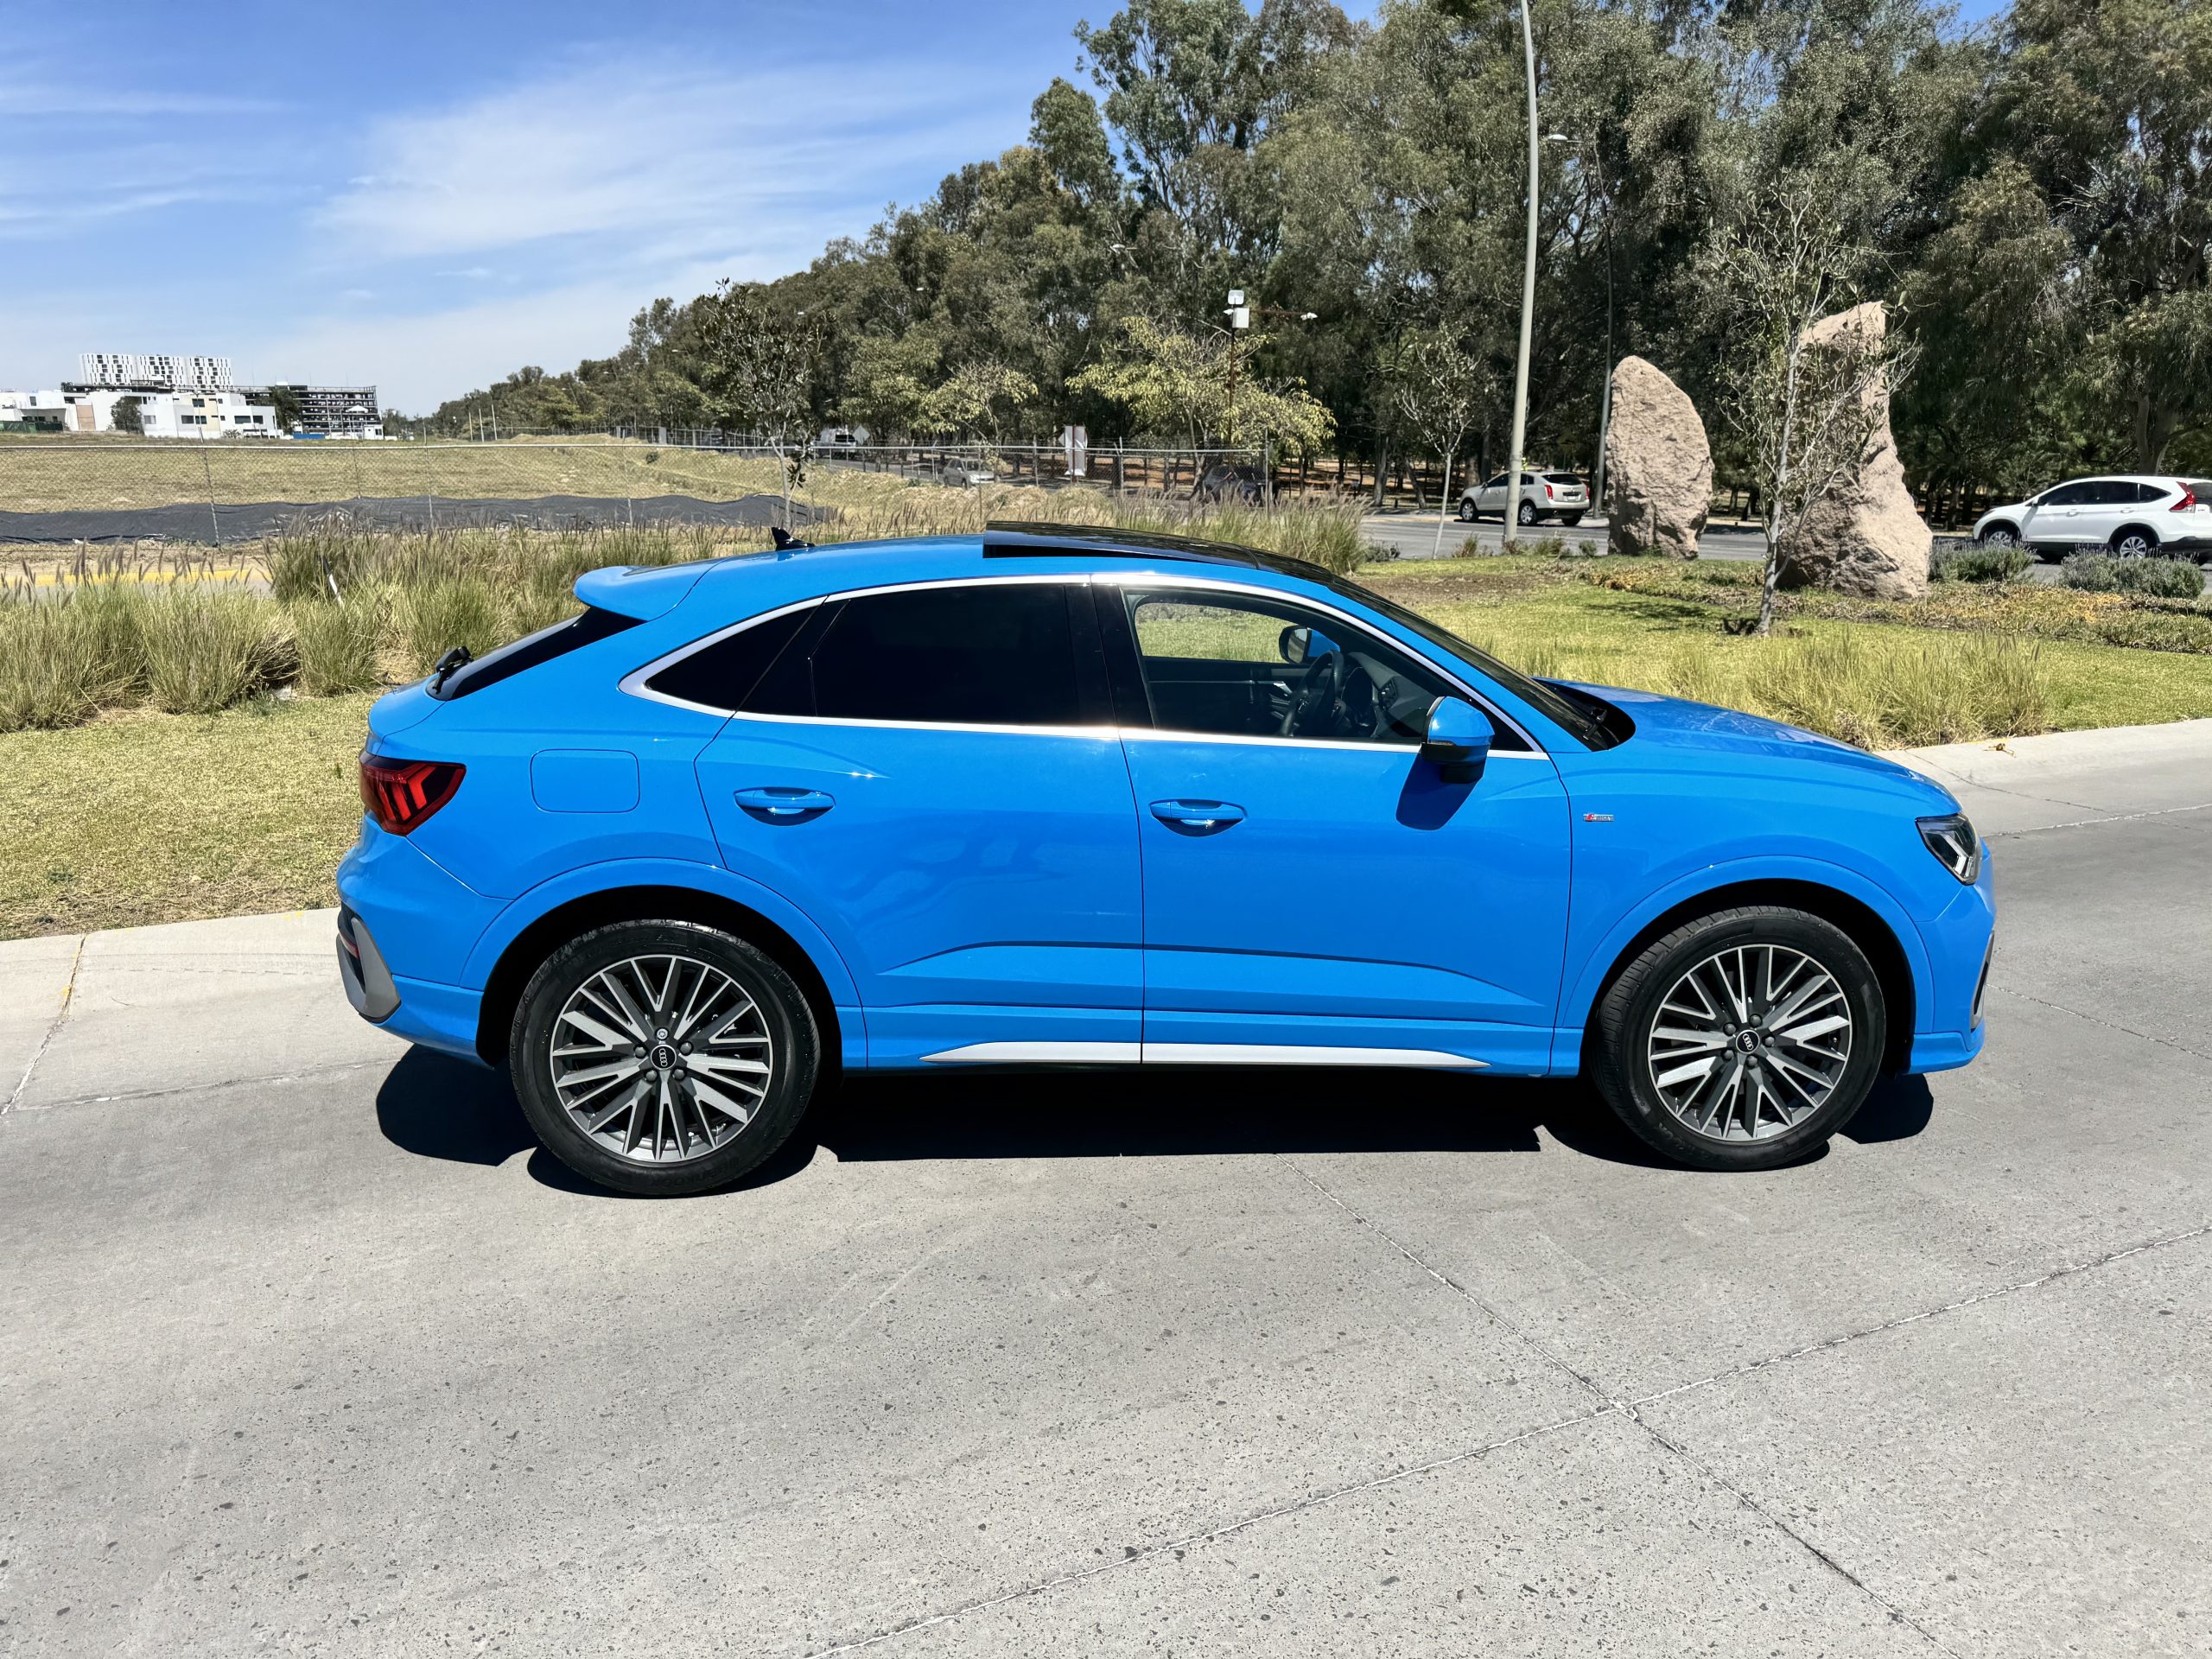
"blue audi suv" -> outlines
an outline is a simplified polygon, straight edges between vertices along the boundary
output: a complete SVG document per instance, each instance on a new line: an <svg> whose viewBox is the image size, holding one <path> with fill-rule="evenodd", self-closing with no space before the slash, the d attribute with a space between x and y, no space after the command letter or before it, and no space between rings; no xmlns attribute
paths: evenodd
<svg viewBox="0 0 2212 1659"><path fill-rule="evenodd" d="M976 536L820 547L583 575L573 619L383 697L371 714L359 837L340 867L339 967L355 1008L400 1038L509 1071L522 1109L552 1153L592 1180L637 1193L683 1193L733 1181L775 1150L835 1068L1364 1066L1588 1077L1632 1131L1673 1160L1713 1169L1769 1167L1802 1157L1850 1120L1880 1074L1962 1066L1978 1052L1993 912L1990 859L1954 798L1902 766L1783 723L1644 693L1530 678L1389 600L1309 564L1217 543L1012 523Z"/></svg>

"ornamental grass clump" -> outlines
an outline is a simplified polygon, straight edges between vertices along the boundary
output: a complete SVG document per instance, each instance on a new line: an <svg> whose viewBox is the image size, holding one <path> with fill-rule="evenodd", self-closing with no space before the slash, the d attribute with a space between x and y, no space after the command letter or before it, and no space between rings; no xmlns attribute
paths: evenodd
<svg viewBox="0 0 2212 1659"><path fill-rule="evenodd" d="M143 683L137 590L122 584L102 582L41 595L29 589L12 590L0 603L0 731L67 727L85 721L101 709L136 697Z"/></svg>
<svg viewBox="0 0 2212 1659"><path fill-rule="evenodd" d="M381 658L390 605L386 592L372 585L356 586L343 604L308 601L289 607L289 618L297 649L297 690L308 696L327 696L374 689L385 683Z"/></svg>
<svg viewBox="0 0 2212 1659"><path fill-rule="evenodd" d="M147 693L154 706L170 714L207 714L238 704L289 678L297 666L296 649L281 609L261 596L245 592L175 588L142 593L141 625Z"/></svg>

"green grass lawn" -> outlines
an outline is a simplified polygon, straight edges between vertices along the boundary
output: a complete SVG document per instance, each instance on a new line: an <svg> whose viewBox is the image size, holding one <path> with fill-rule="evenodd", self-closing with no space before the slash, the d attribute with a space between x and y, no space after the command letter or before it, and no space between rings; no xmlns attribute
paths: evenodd
<svg viewBox="0 0 2212 1659"><path fill-rule="evenodd" d="M1573 570L1529 558L1370 567L1362 579L1532 671L1696 695L1872 741L1910 741L2212 716L2212 656L1799 614L1771 641L1727 637L1719 622L1746 597L1741 580L1719 579L1711 597L1609 588ZM370 695L266 700L207 716L118 712L70 728L0 734L0 938L328 905L335 863L353 836L359 810L354 773Z"/></svg>
<svg viewBox="0 0 2212 1659"><path fill-rule="evenodd" d="M334 867L353 839L360 811L355 768L371 696L266 702L207 716L124 714L68 729L0 734L0 938L61 932L334 904Z"/></svg>

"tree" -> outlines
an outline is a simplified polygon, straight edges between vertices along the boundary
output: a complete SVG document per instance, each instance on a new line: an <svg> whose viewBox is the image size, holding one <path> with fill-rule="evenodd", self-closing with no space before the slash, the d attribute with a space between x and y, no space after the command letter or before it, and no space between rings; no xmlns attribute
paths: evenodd
<svg viewBox="0 0 2212 1659"><path fill-rule="evenodd" d="M1709 253L1705 269L1738 344L1722 373L1722 412L1745 458L1763 512L1766 552L1756 633L1770 632L1777 578L1808 515L1859 467L1885 418L1886 390L1910 369L1910 353L1856 329L1815 332L1818 325L1855 302L1873 264L1872 251L1853 238L1836 209L1834 192L1825 181L1800 178L1755 202L1749 219L1720 236Z"/></svg>
<svg viewBox="0 0 2212 1659"><path fill-rule="evenodd" d="M272 409L276 429L281 432L289 432L297 429L303 416L303 403L299 391L290 385L271 385L267 390L267 397Z"/></svg>
<svg viewBox="0 0 2212 1659"><path fill-rule="evenodd" d="M1265 346L1268 336L1255 333L1241 341L1224 329L1198 335L1140 316L1124 319L1098 362L1071 378L1071 386L1089 390L1126 410L1139 429L1157 434L1179 430L1195 451L1212 435L1239 430L1280 440L1289 448L1310 452L1326 441L1335 424L1329 410L1297 383L1276 383L1248 372L1236 376L1232 399L1232 353L1238 361Z"/></svg>
<svg viewBox="0 0 2212 1659"><path fill-rule="evenodd" d="M821 324L803 313L785 313L772 304L760 284L737 284L725 279L708 302L702 333L705 377L716 413L724 427L759 438L777 459L782 490L785 529L793 529L792 496L803 483L818 430L814 400L823 341Z"/></svg>
<svg viewBox="0 0 2212 1659"><path fill-rule="evenodd" d="M1482 408L1494 398L1497 383L1485 366L1464 350L1454 331L1437 327L1408 334L1395 345L1385 360L1383 373L1394 409L1408 427L1440 455L1444 465L1433 550L1440 554L1444 527L1452 495L1451 486L1454 461Z"/></svg>
<svg viewBox="0 0 2212 1659"><path fill-rule="evenodd" d="M963 431L973 435L988 455L995 454L1007 422L1037 393L1033 380L999 361L985 360L967 364L923 397L918 424L923 430L932 432Z"/></svg>
<svg viewBox="0 0 2212 1659"><path fill-rule="evenodd" d="M143 398L137 396L126 396L117 400L111 412L111 428L118 432L136 435L143 435Z"/></svg>

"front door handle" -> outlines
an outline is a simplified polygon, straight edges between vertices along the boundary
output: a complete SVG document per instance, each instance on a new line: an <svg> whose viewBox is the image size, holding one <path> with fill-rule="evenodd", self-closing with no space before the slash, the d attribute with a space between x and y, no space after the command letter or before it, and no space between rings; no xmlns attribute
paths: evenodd
<svg viewBox="0 0 2212 1659"><path fill-rule="evenodd" d="M821 815L835 805L834 797L820 791L794 787L761 786L735 790L734 800L747 813L764 821L782 823L800 822Z"/></svg>
<svg viewBox="0 0 2212 1659"><path fill-rule="evenodd" d="M1211 833L1224 830L1244 819L1246 815L1243 807L1219 801L1170 799L1153 802L1148 808L1153 816L1173 829L1191 833Z"/></svg>

